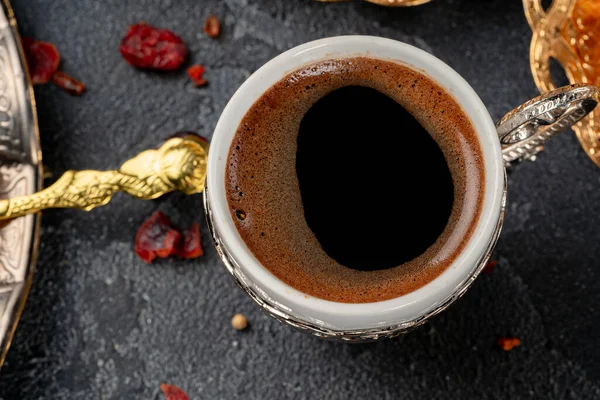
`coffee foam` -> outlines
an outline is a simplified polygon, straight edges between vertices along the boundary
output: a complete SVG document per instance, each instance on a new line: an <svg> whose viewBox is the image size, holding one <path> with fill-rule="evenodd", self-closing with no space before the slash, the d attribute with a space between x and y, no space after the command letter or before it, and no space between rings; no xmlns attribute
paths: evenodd
<svg viewBox="0 0 600 400"><path fill-rule="evenodd" d="M225 184L231 216L241 237L260 263L282 281L306 294L337 302L360 303L388 300L414 291L439 276L456 258L469 240L480 216L485 184L482 152L475 132L469 119L453 97L429 77L407 66L390 61L360 57L346 59L334 59L306 66L283 78L260 97L245 115L235 135L229 153ZM370 87L394 99L415 117L439 145L448 163L454 186L454 203L447 227L433 245L419 257L393 268L375 271L359 271L343 266L327 255L306 223L296 171L297 137L301 120L313 104L327 94L339 88L354 85ZM360 148L357 147L357 168L360 168ZM246 216L242 220L240 210Z"/></svg>

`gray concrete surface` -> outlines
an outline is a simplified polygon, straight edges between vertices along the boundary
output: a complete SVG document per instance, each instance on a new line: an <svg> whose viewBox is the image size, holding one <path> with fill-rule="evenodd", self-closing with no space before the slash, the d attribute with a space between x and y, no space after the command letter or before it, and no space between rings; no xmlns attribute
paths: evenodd
<svg viewBox="0 0 600 400"><path fill-rule="evenodd" d="M600 399L600 352L597 345L600 326L600 246L600 171L586 156L572 133L553 139L537 163L524 165L510 176L507 222L496 252L500 263L492 275L482 275L460 301L419 330L394 340L364 345L348 345L325 342L295 331L264 315L235 285L222 266L203 227L206 256L194 262L170 260L147 266L132 253L136 227L155 209L161 208L180 221L203 221L201 198L175 195L148 203L119 196L108 206L89 213L67 210L45 212L40 257L33 287L0 379L0 399L161 399L159 384L166 381L183 387L193 399ZM530 35L519 0L438 0L416 9L385 9L361 3L325 5L308 0L117 1L13 0L23 34L56 43L62 54L62 69L87 83L88 92L80 98L71 97L51 85L36 89L45 163L57 174L71 168L115 168L123 160L155 144L174 131L191 128L209 137L227 100L248 75L278 53L309 40L340 34L371 34L397 39L423 48L450 64L471 83L496 118L536 94L527 59ZM121 59L117 46L128 25L142 20L177 31L191 47L191 61L206 64L209 87L194 89L184 71L167 75L134 70ZM223 36L215 41L202 34L202 23L210 12L224 20ZM494 344L498 336L519 336L524 344L508 354L497 349ZM249 316L250 330L236 333L230 326L230 317L238 311Z"/></svg>

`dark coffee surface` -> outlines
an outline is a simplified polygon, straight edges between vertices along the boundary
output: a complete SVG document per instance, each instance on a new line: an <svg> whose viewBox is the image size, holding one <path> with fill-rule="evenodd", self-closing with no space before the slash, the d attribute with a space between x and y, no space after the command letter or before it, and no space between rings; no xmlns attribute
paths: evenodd
<svg viewBox="0 0 600 400"><path fill-rule="evenodd" d="M341 265L354 269L368 271L394 267L414 259L433 245L446 227L452 210L454 189L450 172L443 154L436 142L414 117L397 102L374 89L356 86L348 86L329 93L312 106L300 123L296 164L296 169L305 217L308 225L327 254ZM364 231L367 235L356 235Z"/></svg>
<svg viewBox="0 0 600 400"><path fill-rule="evenodd" d="M231 215L242 238L261 264L280 279L304 293L333 301L356 303L379 301L401 296L425 285L445 270L465 246L479 217L484 187L484 171L480 147L471 123L455 100L431 79L419 72L398 63L370 58L356 58L323 61L303 67L283 78L260 97L243 118L231 145L225 183ZM454 199L449 219L443 217L443 231L434 232L436 239L410 254L406 250L394 254L393 248L401 246L407 231L393 232L393 224L406 210L394 212L394 204L402 205L402 201L386 190L391 182L365 180L365 176L381 172L376 165L365 165L365 159L376 160L378 154L364 155L367 150L395 159L416 149L406 146L394 151L403 136L414 135L409 126L385 133L367 132L367 125L392 122L393 116L388 115L376 122L356 109L343 124L355 121L365 127L361 141L357 137L359 132L350 133L345 142L328 154L327 144L337 141L332 135L344 135L334 121L341 115L331 116L333 132L321 132L330 137L324 141L320 160L331 156L344 158L344 164L323 173L318 180L331 176L330 182L311 182L317 186L338 185L339 191L333 190L329 206L309 198L309 224L320 217L310 215L316 204L321 212L327 212L324 208L346 207L347 227L355 229L345 234L366 234L372 236L357 252L362 256L357 262L367 271L349 268L327 253L307 222L297 172L297 155L300 130L306 114L317 101L336 90L350 90L348 86L361 86L380 101L382 95L408 110L440 147L452 176ZM424 187L422 182L413 182L408 168L422 167L426 161L412 154L415 166L396 169L389 164L383 174L389 178L395 174L409 185ZM374 199L368 209L352 210L357 201L347 196L367 196L370 190L377 197L384 196L390 204L380 205ZM377 236L385 236L381 241L385 246L384 257L378 262L368 263L378 257ZM398 112L387 99L379 112ZM420 224L429 224L428 214L422 214ZM330 237L332 233L319 230L318 235ZM443 209L448 207L448 199L440 200ZM379 232L368 227L382 227L385 231ZM301 166L300 174L312 172ZM407 223L418 226L419 221L413 219ZM320 223L317 227L338 230ZM334 247L341 250L345 243L339 243ZM315 186L312 195L321 196ZM353 256L345 252L345 262ZM385 269L372 270L383 263ZM430 199L433 208L438 199ZM299 141L309 138L303 133ZM310 177L301 178L305 185ZM350 248L356 241L345 244ZM342 154L345 148L350 154Z"/></svg>
<svg viewBox="0 0 600 400"><path fill-rule="evenodd" d="M572 131L550 139L535 163L524 163L510 175L505 224L494 257L500 262L492 274L482 274L454 305L408 335L375 343L348 345L320 340L290 328L267 316L235 283L218 258L204 220L201 196L172 195L148 203L117 195L110 204L87 213L63 208L43 212L41 245L33 286L5 364L0 371L0 397L4 400L162 400L159 383L174 383L186 390L192 400L215 399L405 399L409 400L600 399L600 349L597 344L600 327L600 281L597 277L600 257L600 210L599 169L587 157ZM512 108L538 94L529 69L528 51L532 36L519 1L493 0L435 0L421 7L391 9L360 2L326 4L311 0L160 0L132 1L12 0L23 35L55 42L62 55L61 69L87 83L88 94L73 98L51 84L35 88L45 163L56 175L68 169L115 168L126 158L153 147L174 130L195 129L209 138L227 101L248 75L279 53L307 41L342 34L362 34L382 36L406 42L430 52L458 71L475 89L496 121ZM199 90L191 85L184 70L174 74L145 73L129 67L121 58L117 46L128 25L141 20L176 31L189 44L193 61L206 64L209 86ZM186 223L200 222L205 256L193 262L167 258L148 266L135 256L132 245L138 225L157 208ZM222 19L223 33L217 41L204 36L201 21L212 12ZM499 336L520 336L523 345L505 353L494 346ZM229 322L233 313L242 311L251 323L246 332L233 331Z"/></svg>

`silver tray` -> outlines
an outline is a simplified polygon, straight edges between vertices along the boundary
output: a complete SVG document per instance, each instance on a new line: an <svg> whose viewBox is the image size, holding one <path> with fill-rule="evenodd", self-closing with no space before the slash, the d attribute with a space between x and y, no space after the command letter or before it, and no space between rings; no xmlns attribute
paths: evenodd
<svg viewBox="0 0 600 400"><path fill-rule="evenodd" d="M41 154L34 96L28 73L13 11L8 1L4 0L0 12L0 198L8 198L33 193L42 189L42 171ZM27 297L32 282L39 241L40 215L36 214L10 221L0 229L0 366L4 361Z"/></svg>

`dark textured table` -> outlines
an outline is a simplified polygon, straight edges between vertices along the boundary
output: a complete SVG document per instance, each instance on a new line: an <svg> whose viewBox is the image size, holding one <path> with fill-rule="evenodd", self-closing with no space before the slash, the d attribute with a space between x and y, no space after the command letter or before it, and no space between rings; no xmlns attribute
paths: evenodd
<svg viewBox="0 0 600 400"><path fill-rule="evenodd" d="M132 253L136 227L156 208L186 223L204 220L200 196L173 196L146 203L120 195L109 205L90 213L60 209L44 213L40 255L33 288L0 378L0 399L160 399L159 383L173 383L185 389L192 399L316 399L379 398L436 399L600 398L600 282L598 268L600 261L600 170L586 156L572 133L553 139L536 163L526 163L510 176L506 224L496 251L500 264L491 275L482 275L460 301L420 329L394 340L362 345L328 343L295 331L266 316L236 286L222 265L203 226L206 257L190 262L167 260L147 266ZM176 130L191 129L209 137L222 110L237 87L262 64L284 50L313 39L342 34L378 35L404 41L426 50L447 62L470 82L496 118L537 93L528 67L529 32L519 0L434 0L432 4L412 9L386 9L366 4L322 4L307 0L118 1L14 0L15 9L23 34L54 42L63 54L62 69L86 82L89 91L82 97L72 97L51 85L35 89L45 162L56 175L70 168L112 168ZM123 62L117 46L128 25L141 20L177 31L191 47L191 61L206 64L209 87L194 89L184 71L166 75L138 71ZM224 21L223 36L215 41L202 33L203 21L212 12ZM494 346L498 336L520 336L523 345L508 353ZM248 315L252 328L238 333L230 327L230 317L238 311Z"/></svg>

